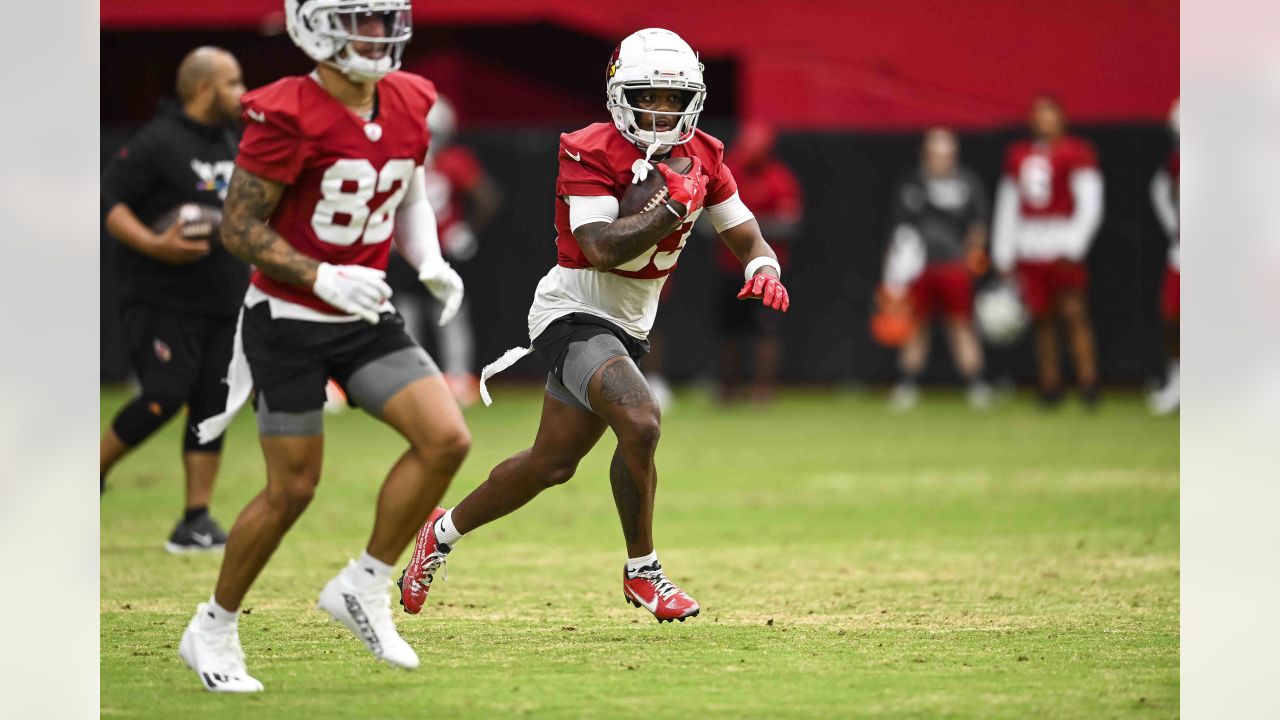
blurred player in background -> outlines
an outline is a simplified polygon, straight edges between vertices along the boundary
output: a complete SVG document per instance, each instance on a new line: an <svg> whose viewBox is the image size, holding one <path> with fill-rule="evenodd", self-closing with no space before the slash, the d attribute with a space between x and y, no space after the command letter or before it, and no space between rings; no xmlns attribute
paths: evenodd
<svg viewBox="0 0 1280 720"><path fill-rule="evenodd" d="M1041 400L1048 407L1060 403L1062 390L1057 322L1064 321L1078 383L1087 406L1094 407L1099 396L1094 339L1086 297L1088 277L1085 259L1103 216L1103 180L1093 146L1085 140L1067 134L1065 114L1057 99L1043 94L1033 100L1030 121L1032 139L1015 142L1008 148L996 195L991 259L1001 274L1015 274L1035 322L1035 342Z"/></svg>
<svg viewBox="0 0 1280 720"><path fill-rule="evenodd" d="M221 438L200 446L190 425L218 412L225 406L227 389L223 382L231 355L237 313L249 277L246 265L213 241L213 222L202 221L203 231L193 234L179 211L166 227L153 229L157 222L186 203L220 210L234 163L237 139L232 122L238 117L244 86L238 61L228 51L202 46L187 54L178 68L176 90L181 107L163 107L155 118L130 139L106 168L100 184L107 231L119 242L117 263L123 278L123 324L130 361L141 387L138 396L115 416L100 445L100 489L105 489L106 474L124 456L148 438L186 405L190 422L183 438L183 463L185 474L185 512L164 546L172 553L220 550L226 542L225 532L207 512L223 450Z"/></svg>
<svg viewBox="0 0 1280 720"><path fill-rule="evenodd" d="M723 162L723 144L695 127L707 94L698 57L678 35L650 27L624 38L607 66L607 90L613 123L598 123L561 136L556 194L557 263L539 283L528 318L532 348L516 348L485 368L482 381L505 368L534 351L549 368L541 421L533 445L495 467L486 481L450 510L438 509L420 531L413 555L401 578L403 604L409 613L420 612L436 574L461 536L516 510L546 489L571 479L580 461L610 428L618 439L609 474L628 555L623 574L624 598L662 621L683 620L699 613L699 604L667 579L656 553L652 528L657 477L655 457L660 431L660 407L635 362L645 354L662 287L674 268L699 213L705 208L721 238L747 268L738 299L760 299L774 310L785 311L789 305L776 256L762 237L759 226L739 196L733 176ZM619 217L620 200L635 181L641 181L658 172L667 185L638 213ZM689 162L685 175L654 160Z"/></svg>
<svg viewBox="0 0 1280 720"><path fill-rule="evenodd" d="M1180 166L1178 104L1175 100L1170 116L1170 127L1174 144L1163 167L1157 170L1151 181L1151 197L1156 216L1169 237L1170 243L1160 297L1160 311L1164 326L1164 341L1168 364L1165 384L1148 399L1152 413L1160 415L1170 414L1178 409L1180 402L1180 232L1179 210Z"/></svg>
<svg viewBox="0 0 1280 720"><path fill-rule="evenodd" d="M390 302L384 273L393 241L433 294L445 302L444 322L462 301L463 283L440 254L436 219L426 193L423 165L430 140L426 117L435 99L434 85L418 76L396 71L412 32L410 2L341 0L319 3L285 0L286 22L291 39L318 64L312 74L285 78L243 96L246 128L228 193L222 238L227 248L255 266L241 316L236 355L228 375L231 396L226 412L199 425L201 439L220 433L253 384L261 445L267 466L267 486L241 513L230 533L215 593L197 611L183 634L178 652L211 692L257 692L263 687L246 669L238 635L238 615L244 597L286 533L310 503L320 478L326 378L334 377L358 405L399 432L411 446L392 466L379 492L371 537L359 559L351 561L321 590L318 606L348 627L378 659L409 670L420 663L414 650L400 637L390 616L390 568L443 494L469 448L470 437L457 405L430 356L407 335Z"/></svg>
<svg viewBox="0 0 1280 720"><path fill-rule="evenodd" d="M780 264L788 264L790 244L797 236L803 219L803 202L799 183L794 174L774 153L776 135L772 127L763 121L751 121L744 125L734 145L725 156L725 164L733 169L741 201L752 210L763 234L776 254ZM753 401L766 402L772 397L780 361L780 336L783 316L760 305L738 302L735 296L741 274L741 262L727 245L719 242L716 249L716 264L722 276L719 315L721 333L720 368L720 396L723 401L732 401L739 393L740 366L745 364L746 354L739 351L738 343L754 343L754 372L750 395Z"/></svg>
<svg viewBox="0 0 1280 720"><path fill-rule="evenodd" d="M990 407L991 389L982 379L982 347L972 323L973 301L972 278L987 271L986 245L989 208L987 194L975 172L958 164L958 143L952 131L936 127L925 134L921 149L921 163L901 177L893 196L892 224L894 236L890 252L911 252L901 245L914 244L923 247L924 265L906 288L917 325L899 352L900 380L890 396L891 407L900 411L914 407L919 398L918 379L928 359L932 319L941 315L946 336L956 367L968 386L968 401L976 410Z"/></svg>
<svg viewBox="0 0 1280 720"><path fill-rule="evenodd" d="M476 156L464 146L453 143L456 132L456 115L450 103L441 95L427 117L432 139L425 167L426 193L436 215L441 248L444 257L456 268L474 259L479 249L479 235L493 218L501 204L501 193ZM475 332L470 315L470 303L465 297L453 320L444 324L438 323L443 308L417 280L417 272L399 259L393 259L388 279L396 294L396 307L403 315L407 332L424 345L428 308L432 308L430 325L435 328L436 351L446 380L458 401L465 407L479 400L475 361Z"/></svg>

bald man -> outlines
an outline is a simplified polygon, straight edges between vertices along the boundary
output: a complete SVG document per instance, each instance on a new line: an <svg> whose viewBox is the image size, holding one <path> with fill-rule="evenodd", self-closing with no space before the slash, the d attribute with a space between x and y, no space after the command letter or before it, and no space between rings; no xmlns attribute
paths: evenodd
<svg viewBox="0 0 1280 720"><path fill-rule="evenodd" d="M107 472L120 460L186 406L188 423L184 433L185 511L165 546L172 553L200 552L221 549L227 535L207 511L220 460L221 440L200 446L190 426L224 409L227 389L223 381L230 359L238 310L247 286L248 267L214 242L216 231L209 223L184 221L176 209L192 204L220 212L233 166L238 139L234 125L245 88L237 60L227 50L202 46L190 52L179 65L176 81L177 103L163 102L155 117L125 144L106 168L100 185L107 232L117 240L116 263L122 282L122 327L130 360L140 386L140 393L117 414L100 442L100 491L105 489Z"/></svg>

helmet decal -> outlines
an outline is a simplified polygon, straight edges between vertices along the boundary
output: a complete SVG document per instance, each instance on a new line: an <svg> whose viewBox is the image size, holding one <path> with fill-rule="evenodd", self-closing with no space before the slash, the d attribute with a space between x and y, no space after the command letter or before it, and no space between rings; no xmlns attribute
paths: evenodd
<svg viewBox="0 0 1280 720"><path fill-rule="evenodd" d="M615 49L606 70L607 107L619 132L632 143L650 154L687 142L693 137L706 97L702 63L689 45L675 33L661 28L647 28L629 35ZM689 99L679 111L664 111L635 107L630 94L641 89L674 89L686 92ZM664 116L672 121L668 130L656 130L656 121L647 129L641 128L637 119L639 113L647 117Z"/></svg>

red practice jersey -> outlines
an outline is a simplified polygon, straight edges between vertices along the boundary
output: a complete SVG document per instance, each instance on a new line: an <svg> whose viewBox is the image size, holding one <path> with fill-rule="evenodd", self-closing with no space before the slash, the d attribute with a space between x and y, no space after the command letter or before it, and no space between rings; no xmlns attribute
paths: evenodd
<svg viewBox="0 0 1280 720"><path fill-rule="evenodd" d="M1016 181L1020 202L1020 213L1023 218L1069 218L1075 213L1075 202L1070 183L1071 173L1081 169L1095 169L1099 166L1093 146L1082 138L1065 136L1050 144L1028 140L1021 140L1011 145L1006 154L1003 173Z"/></svg>
<svg viewBox="0 0 1280 720"><path fill-rule="evenodd" d="M451 145L439 151L429 159L425 169L426 195L436 215L438 230L443 252L448 255L454 250L448 246L449 231L466 220L465 211L467 195L481 183L485 173L477 158L466 147Z"/></svg>
<svg viewBox="0 0 1280 720"><path fill-rule="evenodd" d="M643 158L643 152L621 135L611 123L595 123L575 132L561 135L559 158L559 172L556 185L555 227L557 232L557 263L562 267L580 269L593 267L579 246L571 231L566 196L612 196L620 199L633 180L633 162ZM726 201L738 191L732 172L723 164L724 146L720 141L698 129L689 142L674 147L669 157L700 158L703 171L709 176L705 206L712 206ZM648 252L610 272L627 278L650 279L663 277L674 271L680 253L696 219L696 213Z"/></svg>
<svg viewBox="0 0 1280 720"><path fill-rule="evenodd" d="M377 115L367 122L330 95L313 76L290 76L245 94L242 99L245 128L236 163L254 175L288 185L270 220L270 226L301 253L324 263L361 265L386 270L394 229L394 214L408 188L415 167L424 163L430 137L425 117L437 98L433 83L419 76L395 71L377 82ZM343 314L314 295L311 288L278 282L255 268L250 282L266 294L330 314Z"/></svg>

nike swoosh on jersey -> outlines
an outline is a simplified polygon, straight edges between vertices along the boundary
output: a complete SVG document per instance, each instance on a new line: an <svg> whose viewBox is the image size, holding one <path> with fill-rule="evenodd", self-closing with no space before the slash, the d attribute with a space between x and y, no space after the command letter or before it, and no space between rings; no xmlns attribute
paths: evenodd
<svg viewBox="0 0 1280 720"><path fill-rule="evenodd" d="M567 149L565 151L566 155L575 160L580 162L580 154L575 154Z"/></svg>
<svg viewBox="0 0 1280 720"><path fill-rule="evenodd" d="M265 123L265 113L261 111L256 111L252 109L248 109L246 113L250 119L260 123Z"/></svg>

